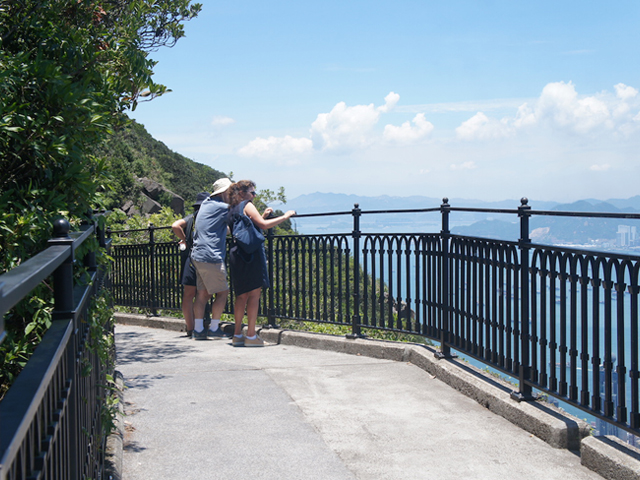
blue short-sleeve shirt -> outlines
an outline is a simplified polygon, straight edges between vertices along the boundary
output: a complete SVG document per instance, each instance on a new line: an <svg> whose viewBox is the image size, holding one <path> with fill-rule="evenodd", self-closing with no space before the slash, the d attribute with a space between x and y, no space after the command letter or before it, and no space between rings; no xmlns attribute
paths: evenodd
<svg viewBox="0 0 640 480"><path fill-rule="evenodd" d="M213 197L208 197L201 205L196 218L195 225L194 240L191 258L196 261L210 263L220 263L224 262L226 253L226 239L228 220L229 206L220 199Z"/></svg>

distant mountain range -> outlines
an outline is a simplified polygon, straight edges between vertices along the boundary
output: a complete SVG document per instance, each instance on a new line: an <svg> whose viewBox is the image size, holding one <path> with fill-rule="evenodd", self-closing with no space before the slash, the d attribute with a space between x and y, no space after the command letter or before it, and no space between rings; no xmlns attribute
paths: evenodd
<svg viewBox="0 0 640 480"><path fill-rule="evenodd" d="M442 203L442 198L419 196L411 196L405 197L384 195L380 196L361 196L349 194L321 193L318 192L299 196L287 202L287 208L293 208L300 213L315 213L351 210L357 203L362 210L380 210L413 209L439 207ZM507 200L491 202L469 199L451 198L448 203L453 207L508 208L517 208L520 204L520 200ZM529 206L535 204L535 208L547 210L556 207L558 202L529 201ZM640 195L637 199L638 208L640 208Z"/></svg>
<svg viewBox="0 0 640 480"><path fill-rule="evenodd" d="M616 247L618 227L622 225L635 226L640 234L640 221L632 219L617 219L586 217L568 217L533 215L530 222L530 237L534 242L549 244L576 244L590 246L600 246L610 250ZM484 219L467 226L460 226L452 228L452 232L458 234L511 240L519 238L519 220L515 218L511 221L489 220ZM559 204L548 210L553 211L603 213L640 213L637 203L640 197L636 197L625 200L615 199L604 202L596 200L583 200L568 204Z"/></svg>
<svg viewBox="0 0 640 480"><path fill-rule="evenodd" d="M317 192L309 194L304 194L288 201L286 207L295 209L301 213L314 213L351 210L356 203L364 210L401 209L411 209L439 207L444 199L424 196L409 196L405 197L384 195L378 196L362 196L350 194L322 193ZM617 213L621 211L640 212L640 195L625 199L610 199L606 200L586 199L568 204L562 204L558 202L529 199L528 205L537 210L551 210L609 212ZM450 198L448 202L452 207L470 207L504 209L515 209L521 204L520 200L510 199L492 202L472 199Z"/></svg>
<svg viewBox="0 0 640 480"><path fill-rule="evenodd" d="M441 231L441 217L439 212L423 213L405 213L367 215L367 211L438 208L443 200L439 198L417 196L403 197L382 195L375 197L317 192L299 196L287 202L286 209L294 209L300 214L336 212L350 212L356 203L364 213L361 218L361 229L370 233L400 233ZM535 243L601 245L606 247L615 244L618 225L636 226L640 234L640 221L625 219L608 219L577 217L538 216L534 215L530 223L530 236ZM451 212L450 229L455 234L510 240L516 240L520 237L518 217L514 215L497 213L467 212ZM532 211L602 212L613 213L640 213L640 195L625 199L609 199L605 201L594 199L587 199L567 204L547 201L529 200ZM298 230L304 233L345 233L351 231L353 222L351 215L343 215L300 218L295 221ZM453 207L515 210L520 204L520 200L507 200L490 202L471 199L451 198L448 203Z"/></svg>

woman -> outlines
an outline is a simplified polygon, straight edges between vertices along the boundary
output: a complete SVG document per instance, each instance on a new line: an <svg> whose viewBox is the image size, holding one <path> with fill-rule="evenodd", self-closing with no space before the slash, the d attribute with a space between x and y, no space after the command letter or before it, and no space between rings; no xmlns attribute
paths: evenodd
<svg viewBox="0 0 640 480"><path fill-rule="evenodd" d="M236 296L234 308L235 327L234 336L232 342L233 346L261 347L265 342L256 335L256 324L262 288L269 288L269 282L264 244L252 254L248 254L235 244L230 250L230 267L233 286ZM275 218L268 218L273 212L273 208L267 208L261 216L252 201L256 194L256 184L250 180L242 180L229 187L230 218L237 214L248 216L256 227L262 229L269 229L281 223L295 215L295 211L289 210L282 216ZM247 315L247 327L246 338L242 334L242 326L245 310Z"/></svg>

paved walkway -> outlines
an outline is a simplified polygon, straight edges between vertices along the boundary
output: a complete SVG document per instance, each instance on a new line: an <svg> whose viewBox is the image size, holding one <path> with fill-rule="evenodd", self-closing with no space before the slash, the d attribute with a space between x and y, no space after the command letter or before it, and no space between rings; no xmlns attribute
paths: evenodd
<svg viewBox="0 0 640 480"><path fill-rule="evenodd" d="M285 345L270 345L263 348L233 348L227 340L192 341L179 332L126 325L116 325L117 368L125 378L125 439L123 476L124 480L193 479L227 479L320 480L501 479L512 478L558 480L603 478L581 465L579 457L566 450L556 449L487 409L412 364Z"/></svg>

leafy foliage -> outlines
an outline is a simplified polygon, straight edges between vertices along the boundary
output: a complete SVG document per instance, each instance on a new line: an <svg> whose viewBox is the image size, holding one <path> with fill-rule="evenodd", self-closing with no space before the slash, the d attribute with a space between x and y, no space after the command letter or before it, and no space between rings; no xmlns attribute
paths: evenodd
<svg viewBox="0 0 640 480"><path fill-rule="evenodd" d="M123 111L135 108L140 100L154 97L166 92L166 87L154 83L151 78L154 61L148 58L148 51L163 45L172 45L184 34L181 22L196 16L200 9L199 4L189 7L189 0L125 0L101 5L85 0L17 0L0 2L0 169L3 173L0 182L3 218L0 223L4 270L42 247L50 232L50 222L53 217L63 214L71 219L83 218L96 204L98 187L107 183L105 162L94 155L93 148L126 122ZM24 226L21 231L15 232L13 225ZM22 219L24 211L30 218Z"/></svg>
<svg viewBox="0 0 640 480"><path fill-rule="evenodd" d="M114 234L112 237L114 245L129 244L145 244L149 242L149 226L152 225L159 228L154 229L154 242L158 243L169 242L176 242L177 239L169 226L182 216L175 214L169 207L163 207L159 213L147 216L135 215L129 217L121 211L116 210L108 216L107 226L116 232L125 231L125 233L119 234Z"/></svg>
<svg viewBox="0 0 640 480"><path fill-rule="evenodd" d="M151 80L155 62L148 57L148 52L162 46L172 46L184 33L182 23L196 16L202 7L198 4L190 5L190 0L122 0L98 3L88 0L0 0L0 172L0 274L10 270L43 249L51 233L52 220L63 215L76 227L100 202L99 189L109 187L108 164L95 153L95 147L127 122L125 111L135 109L139 102L149 100L166 92L167 88ZM31 353L51 322L51 289L44 283L6 316L8 337L0 347L0 382L5 390Z"/></svg>

